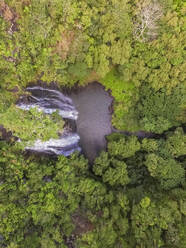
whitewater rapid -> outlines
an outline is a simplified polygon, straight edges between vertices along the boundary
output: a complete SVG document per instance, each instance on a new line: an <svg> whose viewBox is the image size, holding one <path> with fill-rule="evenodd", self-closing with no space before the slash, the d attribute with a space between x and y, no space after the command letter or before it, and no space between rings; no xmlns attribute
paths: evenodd
<svg viewBox="0 0 186 248"><path fill-rule="evenodd" d="M46 88L39 86L27 87L25 91L30 92L30 94L25 102L25 97L21 97L17 103L17 107L27 111L35 107L38 111L42 111L46 114L51 114L57 111L60 116L64 119L68 120L74 120L74 121L78 119L78 112L73 104L73 101L68 97L63 94L57 90ZM61 155L68 156L72 154L72 153L76 151L80 152L81 150L79 143L80 138L78 134L72 131L66 131L57 139L52 139L52 138L47 141L36 140L31 144L28 143L25 148L26 151L30 151L35 153L39 153L51 155Z"/></svg>

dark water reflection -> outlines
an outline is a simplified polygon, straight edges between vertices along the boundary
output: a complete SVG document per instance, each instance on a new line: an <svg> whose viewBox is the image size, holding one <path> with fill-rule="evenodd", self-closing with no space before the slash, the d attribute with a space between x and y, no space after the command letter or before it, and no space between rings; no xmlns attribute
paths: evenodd
<svg viewBox="0 0 186 248"><path fill-rule="evenodd" d="M88 158L91 163L96 156L100 153L100 151L106 148L106 142L105 135L112 133L111 120L111 114L109 108L112 102L112 97L104 89L100 84L96 83L92 83L87 86L79 90L75 93L71 93L69 96L73 101L74 105L79 113L79 116L77 120L77 132L80 137L80 144L83 150L84 155Z"/></svg>

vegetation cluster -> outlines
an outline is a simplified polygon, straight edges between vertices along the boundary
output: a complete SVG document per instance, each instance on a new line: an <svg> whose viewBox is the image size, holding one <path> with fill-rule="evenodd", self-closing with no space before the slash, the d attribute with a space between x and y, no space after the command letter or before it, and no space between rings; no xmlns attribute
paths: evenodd
<svg viewBox="0 0 186 248"><path fill-rule="evenodd" d="M41 80L47 83L57 82L59 86L72 88L75 84L83 86L92 81L99 81L114 97L112 124L118 129L133 132L142 130L158 134L157 138L147 138L139 139L132 135L128 137L118 133L108 136L108 149L100 154L90 169L87 159L75 153L69 159L61 156L57 159L51 159L40 157L26 157L20 146L12 140L6 141L0 139L0 248L63 248L67 247L88 248L158 248L186 248L186 185L185 181L186 159L186 138L184 126L186 122L186 51L185 47L186 33L186 2L181 0L27 0L1 0L0 5L0 124L5 127L26 142L39 138L44 140L57 137L57 132L64 124L56 113L49 117L33 109L27 112L16 107L15 102L29 84Z"/></svg>
<svg viewBox="0 0 186 248"><path fill-rule="evenodd" d="M88 248L117 247L174 247L185 248L186 215L185 164L186 136L181 127L166 133L166 139L146 139L139 140L133 136L125 137L120 134L113 134L108 137L108 151L102 153L97 157L91 170L86 159L82 156L75 154L68 159L62 156L55 160L44 158L29 157L25 160L24 155L20 154L20 150L13 145L1 141L0 162L0 200L0 219L1 247L17 248L22 247L44 248L51 247L71 247L72 242L74 247Z"/></svg>

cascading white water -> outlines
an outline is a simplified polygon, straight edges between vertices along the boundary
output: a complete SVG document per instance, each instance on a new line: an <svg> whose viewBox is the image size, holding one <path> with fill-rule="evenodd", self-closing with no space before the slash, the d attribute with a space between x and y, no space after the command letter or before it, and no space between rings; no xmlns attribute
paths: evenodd
<svg viewBox="0 0 186 248"><path fill-rule="evenodd" d="M36 140L33 145L25 147L25 150L29 150L29 151L42 153L51 155L55 154L56 155L61 155L68 156L74 152L75 151L81 151L81 149L78 144L78 143L80 139L79 135L75 133L70 133L67 135L63 136L59 139L49 139L49 140L44 142L40 140Z"/></svg>
<svg viewBox="0 0 186 248"><path fill-rule="evenodd" d="M66 119L77 120L78 116L78 112L74 106L71 99L60 92L59 91L41 87L39 86L32 87L28 87L26 90L31 93L30 98L29 96L29 101L25 102L21 97L17 104L18 107L24 110L28 110L34 107L43 112L47 114L51 114L57 110L60 116ZM33 152L43 153L44 154L69 156L71 154L75 151L82 151L78 144L80 139L79 135L76 133L68 132L62 135L59 139L50 139L44 142L40 140L36 140L32 145L27 144L26 148L25 146L25 150Z"/></svg>
<svg viewBox="0 0 186 248"><path fill-rule="evenodd" d="M47 114L51 114L57 110L58 110L59 115L63 118L75 120L77 120L78 116L78 112L75 108L71 99L60 92L59 91L46 88L43 88L39 86L36 86L32 87L28 87L26 90L32 94L30 98L30 99L29 103L22 102L20 98L20 100L17 105L20 108L24 110L28 110L35 107L40 111L42 111Z"/></svg>

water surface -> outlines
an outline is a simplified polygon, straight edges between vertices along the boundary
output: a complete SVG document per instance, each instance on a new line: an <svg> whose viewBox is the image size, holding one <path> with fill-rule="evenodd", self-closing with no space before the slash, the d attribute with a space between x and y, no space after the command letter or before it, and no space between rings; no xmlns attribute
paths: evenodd
<svg viewBox="0 0 186 248"><path fill-rule="evenodd" d="M55 140L51 139L46 142L36 140L33 146L26 147L27 150L41 152L45 154L52 154L68 156L75 151L80 151L82 147L83 154L89 159L91 163L100 152L106 148L106 141L105 136L112 132L110 107L112 102L112 97L104 89L102 85L94 82L85 87L77 89L77 90L67 94L58 90L37 86L28 87L26 90L31 93L26 102L23 96L16 105L24 110L28 110L33 107L37 107L38 110L50 115L57 110L61 116L63 118L67 119L70 127L75 124L73 130Z"/></svg>
<svg viewBox="0 0 186 248"><path fill-rule="evenodd" d="M76 121L77 128L77 132L80 137L80 145L82 148L84 155L88 158L91 163L97 155L98 156L101 150L106 149L106 142L105 135L112 133L111 120L111 114L109 108L112 102L112 98L109 93L104 90L103 86L97 83L92 83L87 86L79 90L75 93L68 94L73 101L74 105L78 112L78 118Z"/></svg>

